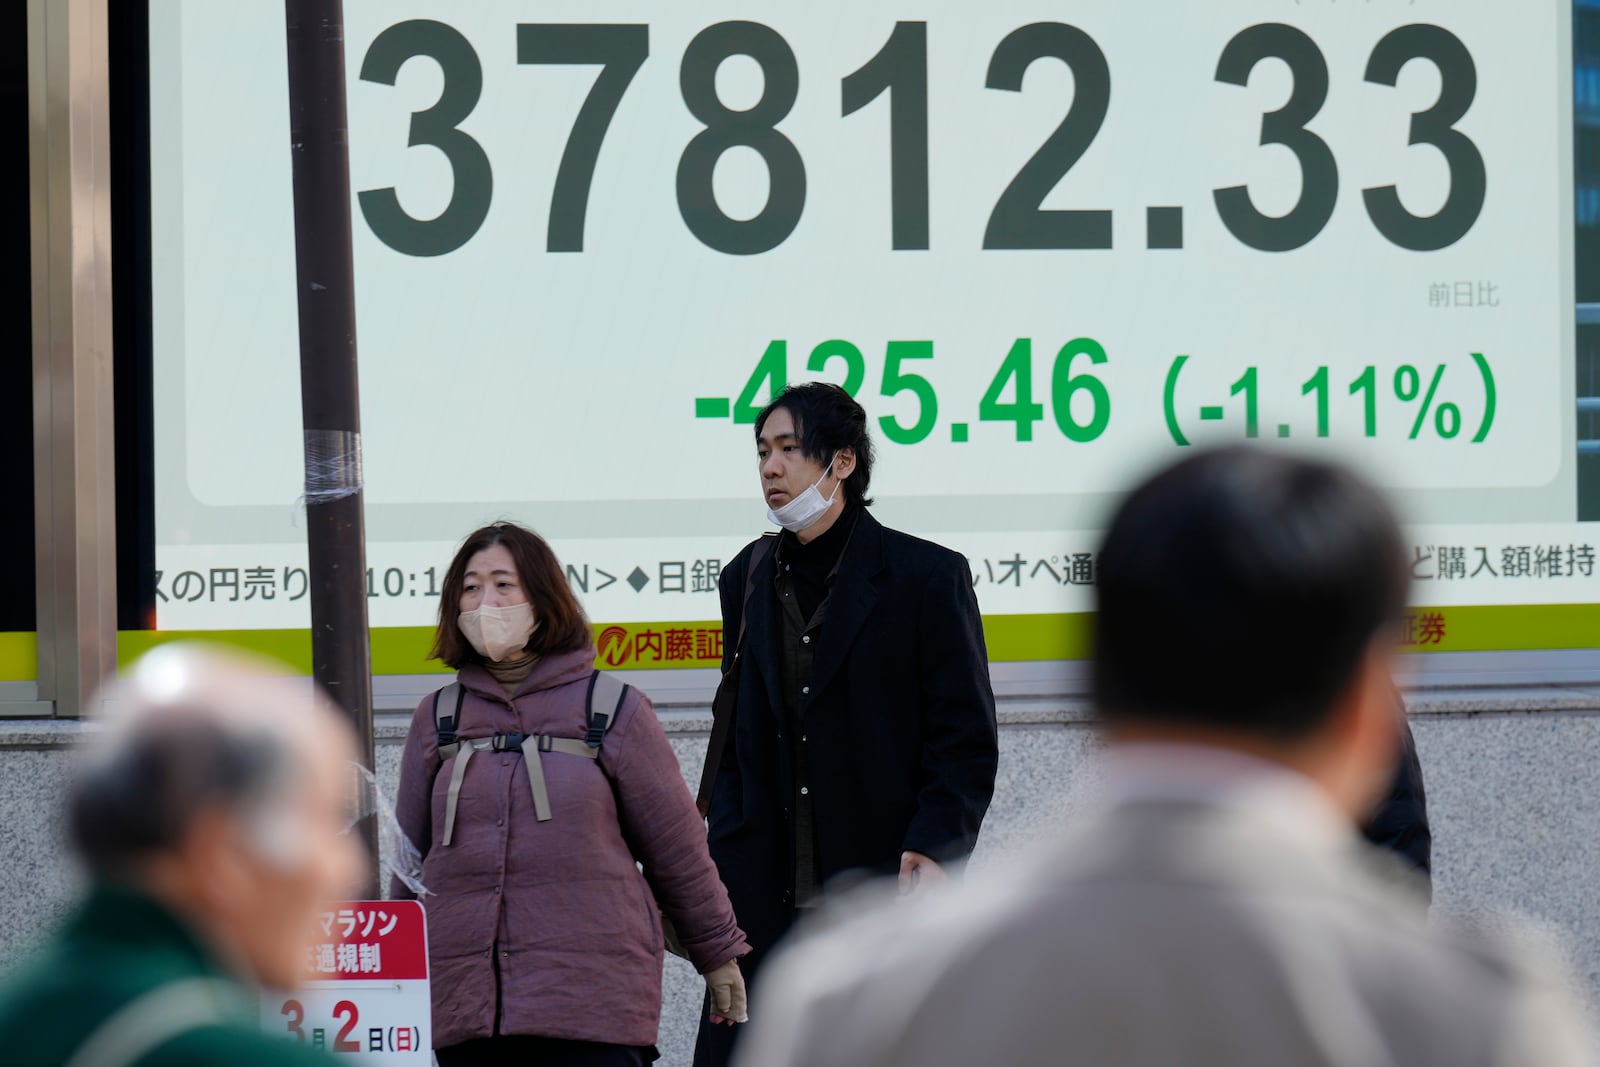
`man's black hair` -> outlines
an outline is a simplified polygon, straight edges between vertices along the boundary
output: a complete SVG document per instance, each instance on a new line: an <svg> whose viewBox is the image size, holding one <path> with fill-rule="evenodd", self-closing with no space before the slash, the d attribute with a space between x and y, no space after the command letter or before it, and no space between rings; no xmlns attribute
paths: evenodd
<svg viewBox="0 0 1600 1067"><path fill-rule="evenodd" d="M1373 638L1402 614L1408 578L1399 530L1387 503L1373 487L1338 466L1254 449L1235 448L1199 454L1168 468L1134 491L1121 505L1106 534L1097 567L1098 612L1094 622L1094 692L1101 717L1109 723L1136 721L1242 731L1286 741L1306 737L1321 726L1352 679Z"/></svg>
<svg viewBox="0 0 1600 1067"><path fill-rule="evenodd" d="M825 467L841 449L850 448L854 454L856 467L844 483L846 502L853 506L869 506L873 501L868 497L874 453L864 408L840 386L819 381L788 386L761 411L755 423L754 435L758 441L770 415L779 408L787 410L794 422L802 455Z"/></svg>

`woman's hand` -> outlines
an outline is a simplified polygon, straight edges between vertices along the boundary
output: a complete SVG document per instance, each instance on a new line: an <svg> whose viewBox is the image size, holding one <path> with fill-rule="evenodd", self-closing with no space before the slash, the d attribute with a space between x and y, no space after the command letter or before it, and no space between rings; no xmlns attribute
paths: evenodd
<svg viewBox="0 0 1600 1067"><path fill-rule="evenodd" d="M746 988L737 960L727 962L704 975L708 987L710 1003L709 1021L714 1025L724 1023L731 1024L748 1022Z"/></svg>

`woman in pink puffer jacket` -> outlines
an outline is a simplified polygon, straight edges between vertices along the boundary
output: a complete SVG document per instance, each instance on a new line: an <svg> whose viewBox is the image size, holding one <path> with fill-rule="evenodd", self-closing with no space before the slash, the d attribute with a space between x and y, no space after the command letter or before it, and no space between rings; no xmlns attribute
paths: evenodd
<svg viewBox="0 0 1600 1067"><path fill-rule="evenodd" d="M630 686L601 711L612 712L598 749L586 745L595 655L590 628L548 544L531 531L503 522L478 530L460 547L444 579L434 656L458 670L457 684L424 698L414 715L403 755L396 811L401 826L423 856L433 1001L433 1041L441 1067L486 1063L632 1065L653 1061L660 1014L663 938L660 913L673 921L684 950L732 1020L744 1017L744 989L736 958L749 951L707 850L704 826L649 699ZM436 699L448 720L460 693L453 738L441 736Z"/></svg>

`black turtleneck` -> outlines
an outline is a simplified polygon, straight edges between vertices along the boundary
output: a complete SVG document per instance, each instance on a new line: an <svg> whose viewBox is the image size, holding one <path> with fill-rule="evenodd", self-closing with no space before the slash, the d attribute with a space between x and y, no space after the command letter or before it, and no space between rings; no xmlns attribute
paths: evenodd
<svg viewBox="0 0 1600 1067"><path fill-rule="evenodd" d="M798 603L803 618L809 620L828 593L828 578L838 563L860 512L860 507L847 504L845 509L829 529L808 543L801 543L795 535L786 532L778 546L776 564L785 572Z"/></svg>

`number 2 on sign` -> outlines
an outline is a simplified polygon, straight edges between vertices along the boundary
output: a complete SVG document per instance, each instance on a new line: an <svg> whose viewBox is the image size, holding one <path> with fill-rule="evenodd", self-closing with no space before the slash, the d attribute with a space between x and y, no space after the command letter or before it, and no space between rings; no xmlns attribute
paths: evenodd
<svg viewBox="0 0 1600 1067"><path fill-rule="evenodd" d="M360 1051L359 1041L349 1040L349 1035L356 1027L359 1017L358 1009L352 1001L344 1000L337 1003L334 1010L335 1017L345 1018L345 1022L337 1034L334 1046L335 1052L355 1052Z"/></svg>
<svg viewBox="0 0 1600 1067"><path fill-rule="evenodd" d="M333 1052L360 1052L360 1043L348 1037L359 1023L359 1012L357 1007L351 1000L343 1000L336 1003L333 1014L337 1018L344 1019L344 1024L336 1035ZM280 1013L288 1018L287 1029L299 1043L304 1043L306 1039L304 1028L306 1013L303 1005L297 998L285 1001Z"/></svg>

